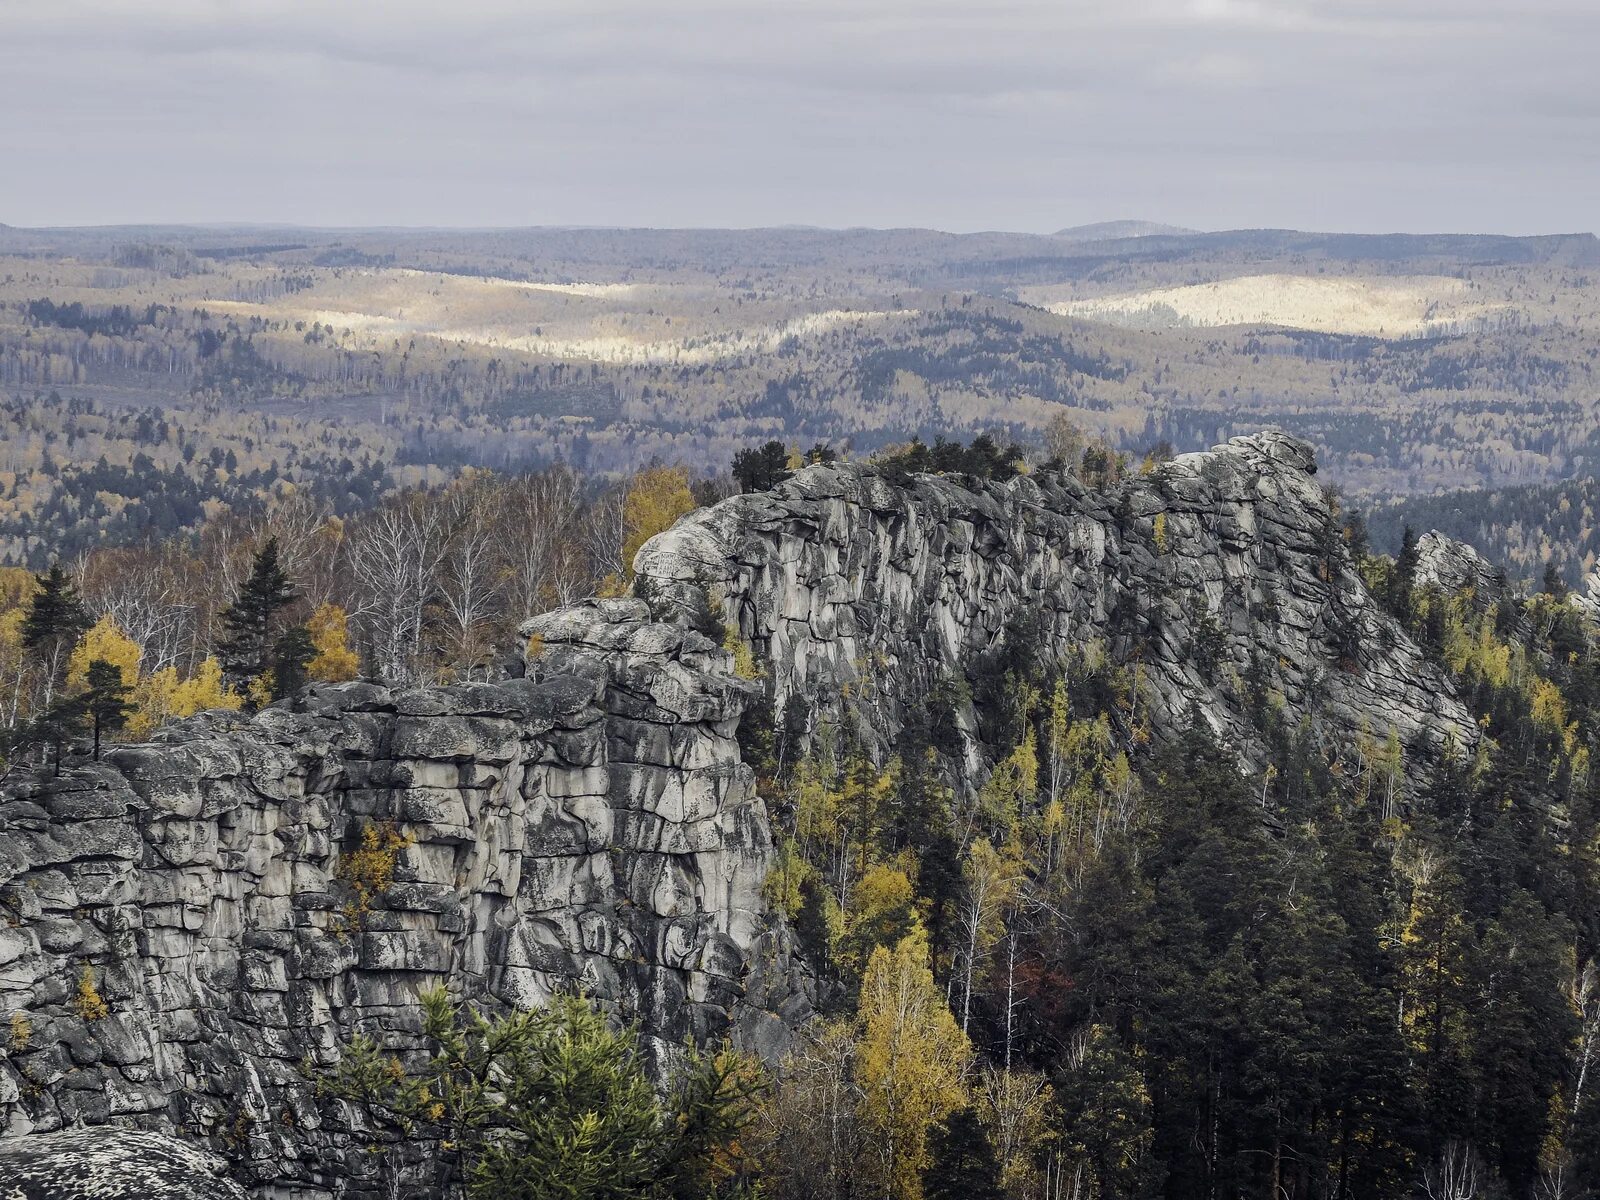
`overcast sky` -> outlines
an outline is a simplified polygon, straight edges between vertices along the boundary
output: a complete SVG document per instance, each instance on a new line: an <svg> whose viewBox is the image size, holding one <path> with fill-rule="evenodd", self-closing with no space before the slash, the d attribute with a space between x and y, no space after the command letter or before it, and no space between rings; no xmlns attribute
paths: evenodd
<svg viewBox="0 0 1600 1200"><path fill-rule="evenodd" d="M1600 227L1600 1L1571 0L447 0L0 0L0 222L22 225L263 220L304 224L749 226L792 223L1047 231L1087 221L1135 217L1206 228L1269 226L1350 230L1552 232Z"/></svg>

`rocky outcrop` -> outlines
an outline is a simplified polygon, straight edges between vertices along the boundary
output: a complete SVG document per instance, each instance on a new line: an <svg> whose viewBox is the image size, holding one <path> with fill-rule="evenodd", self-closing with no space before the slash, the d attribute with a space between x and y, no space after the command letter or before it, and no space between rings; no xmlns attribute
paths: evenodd
<svg viewBox="0 0 1600 1200"><path fill-rule="evenodd" d="M1421 763L1448 741L1470 749L1477 732L1445 679L1365 593L1317 483L1305 443L1271 432L1179 459L1106 491L1051 473L997 484L926 475L894 482L872 467L811 466L769 493L734 498L685 518L638 553L644 600L600 600L531 619L521 679L411 692L366 684L319 686L250 719L214 713L51 778L16 778L0 794L0 1132L44 1134L75 1122L140 1124L204 1139L260 1197L381 1195L428 1150L382 1144L339 1104L319 1103L301 1064L327 1064L356 1029L405 1049L419 1034L418 989L439 983L486 1003L533 1004L560 986L579 986L640 1025L660 1045L728 1036L771 1057L808 1012L805 984L784 927L761 903L772 836L737 734L765 685L778 714L795 695L882 758L937 684L974 673L1010 637L1059 662L1088 651L1139 669L1133 719L1167 737L1201 718L1249 759L1260 756L1260 703L1336 741L1393 729ZM981 784L995 756L968 701L953 717L965 736L964 788ZM368 830L393 874L364 899L350 868ZM738 677L719 625L754 648L766 685Z"/></svg>
<svg viewBox="0 0 1600 1200"><path fill-rule="evenodd" d="M339 1042L358 1028L404 1046L419 1030L418 989L444 981L463 995L528 1005L569 984L600 998L665 1046L729 1036L770 1055L807 1009L782 930L764 913L760 898L771 835L732 735L749 688L727 670L725 651L693 633L650 624L638 602L605 602L546 620L543 655L530 679L414 692L357 684L310 688L293 708L189 722L152 745L121 747L58 778L12 784L0 807L0 1048L0 1127L13 1134L82 1122L141 1122L196 1135L233 1159L237 1176L267 1195L363 1195L426 1148L405 1146L375 1156L338 1105L318 1104L300 1063L329 1063ZM393 850L393 881L364 906L344 869L365 829L391 826L406 844Z"/></svg>
<svg viewBox="0 0 1600 1200"><path fill-rule="evenodd" d="M995 485L925 474L897 488L873 471L849 465L812 465L769 493L737 497L686 518L641 549L636 567L662 591L705 583L721 598L727 619L771 663L780 712L787 694L800 691L827 718L853 723L867 744L885 745L940 679L967 671L1014 629L1060 663L1091 645L1142 670L1151 723L1158 735L1185 729L1195 712L1249 759L1259 748L1259 732L1247 715L1247 686L1263 688L1297 721L1304 715L1332 738L1394 729L1406 745L1427 756L1446 742L1473 746L1477 733L1446 679L1365 592L1317 482L1309 445L1269 431L1170 462L1117 488L1096 492L1070 476L1042 475ZM973 747L972 767L983 770L983 747Z"/></svg>
<svg viewBox="0 0 1600 1200"><path fill-rule="evenodd" d="M247 1200L247 1192L227 1178L226 1160L159 1133L111 1128L81 1127L27 1138L0 1139L0 1200Z"/></svg>
<svg viewBox="0 0 1600 1200"><path fill-rule="evenodd" d="M1487 606L1504 587L1503 575L1473 546L1435 530L1423 534L1417 541L1417 558L1415 581L1418 585L1433 585L1446 594L1453 594L1471 588L1479 602Z"/></svg>

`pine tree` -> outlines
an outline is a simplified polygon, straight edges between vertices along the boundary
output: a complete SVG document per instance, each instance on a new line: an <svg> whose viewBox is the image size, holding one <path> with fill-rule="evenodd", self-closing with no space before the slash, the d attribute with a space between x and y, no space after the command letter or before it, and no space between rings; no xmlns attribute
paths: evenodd
<svg viewBox="0 0 1600 1200"><path fill-rule="evenodd" d="M1564 600L1568 594L1568 589L1555 559L1551 557L1545 564L1542 576L1541 589L1543 593L1549 595L1558 600Z"/></svg>
<svg viewBox="0 0 1600 1200"><path fill-rule="evenodd" d="M741 450L734 456L731 472L744 494L767 491L789 478L791 473L788 469L788 452L783 442L772 440L759 447Z"/></svg>
<svg viewBox="0 0 1600 1200"><path fill-rule="evenodd" d="M452 1004L443 986L421 994L425 1034L438 1050L410 1071L371 1039L357 1037L344 1051L340 1062L318 1081L322 1092L364 1103L407 1137L419 1132L439 1139L434 1195L449 1195L461 1181L470 1200L550 1200L583 1197L593 1200L681 1200L724 1194L718 1188L743 1171L740 1133L749 1122L763 1083L750 1062L730 1053L704 1054L689 1050L662 1097L651 1084L636 1030L611 1028L604 1014L580 997L556 996L547 1007L490 1018Z"/></svg>
<svg viewBox="0 0 1600 1200"><path fill-rule="evenodd" d="M96 659L89 664L86 677L87 689L82 698L83 710L92 726L95 760L100 758L102 735L120 730L125 727L131 714L130 691L122 671L116 664L102 659Z"/></svg>
<svg viewBox="0 0 1600 1200"><path fill-rule="evenodd" d="M46 573L35 577L37 588L23 623L21 632L23 647L37 658L43 668L45 686L42 707L49 709L72 647L89 628L91 623L71 576L56 563Z"/></svg>
<svg viewBox="0 0 1600 1200"><path fill-rule="evenodd" d="M47 746L54 749L53 775L60 777L65 745L80 732L85 718L85 710L82 696L62 696L32 720L29 726L27 739L30 744Z"/></svg>
<svg viewBox="0 0 1600 1200"><path fill-rule="evenodd" d="M1154 1138L1151 1097L1136 1059L1105 1026L1095 1025L1082 1033L1069 1058L1070 1069L1063 1069L1057 1079L1063 1125L1060 1151L1074 1169L1084 1172L1091 1195L1129 1199L1146 1195L1160 1177L1152 1152Z"/></svg>
<svg viewBox="0 0 1600 1200"><path fill-rule="evenodd" d="M275 675L276 626L279 613L300 598L279 561L277 538L268 539L254 559L251 572L236 601L222 615L224 638L218 649L224 670L231 681L248 687L254 680Z"/></svg>

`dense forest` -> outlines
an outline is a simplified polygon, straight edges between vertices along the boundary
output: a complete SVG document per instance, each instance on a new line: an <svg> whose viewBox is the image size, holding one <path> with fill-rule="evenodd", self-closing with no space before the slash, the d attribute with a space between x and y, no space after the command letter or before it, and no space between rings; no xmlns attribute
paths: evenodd
<svg viewBox="0 0 1600 1200"><path fill-rule="evenodd" d="M453 1141L449 1164L484 1198L514 1175L593 1195L578 1174L619 1153L612 1196L1073 1200L1385 1200L1579 1200L1600 1195L1600 1100L1589 1074L1600 1047L1600 783L1589 765L1600 728L1600 643L1561 589L1446 595L1418 579L1414 543L1378 555L1354 517L1330 529L1330 553L1349 554L1377 599L1451 676L1486 735L1478 752L1408 763L1391 731L1371 728L1356 746L1328 744L1286 719L1261 670L1241 680L1271 763L1249 775L1197 718L1187 736L1158 742L1142 719L1140 671L1087 644L1070 663L1042 660L1026 615L934 690L887 760L852 742L847 725L814 728L802 706L757 706L738 733L780 837L766 898L791 924L816 975L821 1014L794 1053L768 1073L732 1056L693 1058L662 1099L642 1083L636 1049L577 1004L526 1017L491 1018L432 1003L428 1027L441 1052L419 1077L359 1043L327 1088L448 1134L456 1109L519 1131L513 1140ZM328 497L282 494L253 516L220 514L188 538L92 552L48 571L6 573L0 643L11 770L40 770L203 709L265 706L310 679L467 680L499 672L527 612L589 595L626 593L633 550L685 512L732 490L767 488L828 446L803 454L772 443L740 453L729 475L694 482L683 468L652 467L602 487L563 467L400 490L345 516ZM1029 468L1024 450L987 439L905 444L875 460L886 479L925 470L1002 480ZM553 1078L594 1085L585 1128L608 1131L590 1155L549 1140ZM1044 453L1104 487L1138 464L1060 425ZM978 711L987 778L968 778L952 716L962 696ZM519 1091L463 1093L492 1052L508 1055ZM717 628L744 676L763 679L761 658ZM365 846L377 872L393 847Z"/></svg>
<svg viewBox="0 0 1600 1200"><path fill-rule="evenodd" d="M1138 673L1108 666L1092 647L1063 669L1035 658L1037 641L1019 621L995 654L950 683L969 690L998 766L968 803L951 758L949 695L932 699L887 766L825 739L786 761L771 757L769 787L786 819L783 866L769 883L833 986L835 1012L777 1085L764 1168L769 1195L881 1195L885 1176L836 1165L869 1162L888 1176L890 1194L1078 1197L1582 1197L1600 1194L1600 1105L1588 1078L1600 1025L1600 965L1595 962L1599 831L1590 767L1600 660L1592 629L1559 594L1445 595L1416 581L1409 547L1398 559L1369 553L1354 521L1346 543L1376 595L1432 656L1446 666L1489 736L1470 761L1457 754L1427 775L1408 769L1392 736L1378 729L1354 749L1317 745L1307 726L1285 726L1270 693L1257 688L1254 709L1272 759L1246 777L1200 723L1176 744L1153 746L1135 717ZM880 971L899 978L897 1049L919 1065L886 1083ZM892 1130L895 1087L915 1090L930 1117L920 1129ZM988 1176L990 1190L945 1190L945 1180ZM905 979L920 978L927 994L921 1008L907 1005Z"/></svg>
<svg viewBox="0 0 1600 1200"><path fill-rule="evenodd" d="M55 555L195 529L222 509L245 515L291 485L345 509L386 491L438 484L467 466L515 473L560 464L619 478L658 459L712 472L742 446L776 436L870 454L891 444L983 433L1028 442L1062 413L1124 452L1163 440L1192 451L1271 423L1318 443L1327 475L1362 499L1549 481L1593 471L1599 429L1592 415L1594 329L1600 326L1594 239L1346 239L1265 233L1095 241L1027 237L805 232L508 231L497 234L328 234L170 230L22 232L0 237L0 559L37 569ZM1221 285L1272 299L1285 280L1312 297L1299 329L1228 316L1128 322L1102 306ZM1347 289L1379 299L1348 319Z"/></svg>
<svg viewBox="0 0 1600 1200"><path fill-rule="evenodd" d="M1591 476L1556 483L1490 490L1468 490L1402 498L1367 507L1367 519L1373 543L1397 553L1406 526L1421 530L1436 529L1471 545L1515 579L1531 582L1541 579L1547 564L1552 564L1570 588L1585 588L1587 577L1600 562L1600 541L1595 514L1600 513L1600 484Z"/></svg>

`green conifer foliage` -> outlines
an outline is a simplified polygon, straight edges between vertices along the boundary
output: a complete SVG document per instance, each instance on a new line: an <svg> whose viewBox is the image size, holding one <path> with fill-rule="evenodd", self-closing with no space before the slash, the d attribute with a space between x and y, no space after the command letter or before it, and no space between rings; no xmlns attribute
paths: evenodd
<svg viewBox="0 0 1600 1200"><path fill-rule="evenodd" d="M44 678L43 707L48 708L52 702L73 645L93 623L79 596L73 578L56 563L45 573L35 577L37 588L23 622L21 632L23 646L42 667Z"/></svg>
<svg viewBox="0 0 1600 1200"><path fill-rule="evenodd" d="M441 1149L434 1184L442 1195L464 1180L469 1200L694 1200L735 1193L744 1168L738 1141L762 1086L759 1070L738 1054L687 1052L663 1099L649 1079L635 1030L614 1030L600 1011L583 999L562 995L543 1008L490 1017L452 1003L442 987L422 994L425 1035L435 1048L428 1061L411 1070L369 1038L356 1037L338 1065L318 1081L323 1093L365 1103L406 1135L438 1138Z"/></svg>
<svg viewBox="0 0 1600 1200"><path fill-rule="evenodd" d="M1005 1194L1001 1186L1000 1167L993 1147L975 1109L969 1106L954 1112L930 1137L931 1162L924 1176L924 1200L1002 1200Z"/></svg>
<svg viewBox="0 0 1600 1200"><path fill-rule="evenodd" d="M222 615L224 637L219 647L219 657L229 679L247 689L253 681L264 678L275 683L277 638L280 613L299 599L299 595L280 563L278 541L274 536L268 539L255 556L250 574L235 601Z"/></svg>
<svg viewBox="0 0 1600 1200"><path fill-rule="evenodd" d="M126 725L131 713L130 690L124 682L121 670L114 664L101 658L90 662L87 673L87 689L81 699L82 709L92 727L94 757L99 760L103 735L121 730Z"/></svg>

